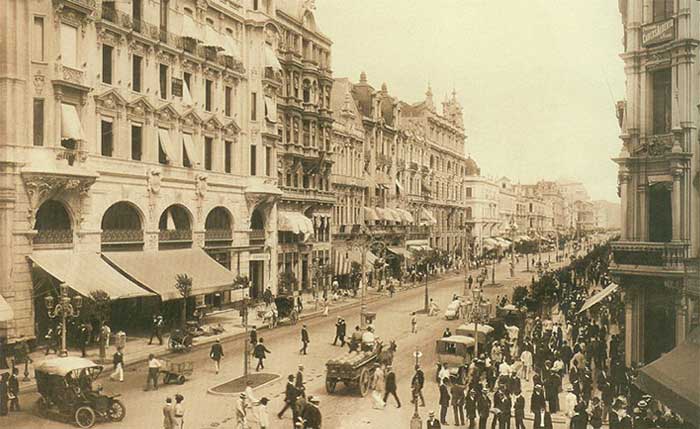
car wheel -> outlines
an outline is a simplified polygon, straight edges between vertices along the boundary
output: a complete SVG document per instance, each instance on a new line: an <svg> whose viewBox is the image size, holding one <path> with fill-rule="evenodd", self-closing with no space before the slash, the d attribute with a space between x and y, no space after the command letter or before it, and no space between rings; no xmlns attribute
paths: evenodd
<svg viewBox="0 0 700 429"><path fill-rule="evenodd" d="M125 407L121 401L114 399L108 411L109 417L111 421L117 422L123 420L125 416L126 412Z"/></svg>
<svg viewBox="0 0 700 429"><path fill-rule="evenodd" d="M90 428L94 425L95 421L95 412L88 406L81 406L76 410L74 415L76 423L80 428Z"/></svg>
<svg viewBox="0 0 700 429"><path fill-rule="evenodd" d="M183 385L185 383L186 379L184 375L179 375L177 379L177 383L180 385Z"/></svg>
<svg viewBox="0 0 700 429"><path fill-rule="evenodd" d="M46 401L43 397L39 397L36 403L36 407L37 411L40 416L45 417L48 413L48 405Z"/></svg>

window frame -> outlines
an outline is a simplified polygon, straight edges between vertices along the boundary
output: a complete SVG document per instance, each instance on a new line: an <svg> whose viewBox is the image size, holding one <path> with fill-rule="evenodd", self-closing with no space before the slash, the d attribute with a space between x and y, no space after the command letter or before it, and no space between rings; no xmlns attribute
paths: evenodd
<svg viewBox="0 0 700 429"><path fill-rule="evenodd" d="M45 16L41 15L33 15L32 24L32 41L33 39L32 48L32 62L45 63L46 61L46 21ZM37 43L40 43L39 47L41 52L39 54L40 59L35 57L37 47ZM37 23L40 22L41 35L37 35Z"/></svg>
<svg viewBox="0 0 700 429"><path fill-rule="evenodd" d="M169 76L170 72L168 64L159 63L159 68L158 66L159 74L159 98L163 100L168 100L168 90ZM165 75L163 80L163 71L165 71Z"/></svg>
<svg viewBox="0 0 700 429"><path fill-rule="evenodd" d="M114 69L114 47L110 45L103 43L101 51L102 55L102 59L101 80L103 84L113 85Z"/></svg>
<svg viewBox="0 0 700 429"><path fill-rule="evenodd" d="M101 116L100 119L100 155L106 157L114 158L115 152L115 126L114 119L110 117L105 116ZM105 154L105 124L109 124L109 154Z"/></svg>
<svg viewBox="0 0 700 429"><path fill-rule="evenodd" d="M143 161L143 151L144 129L143 124L134 122L130 123L130 159L134 161ZM134 132L135 128L139 130L139 144L138 142L139 153L138 158L134 156L134 147L135 149L134 140Z"/></svg>
<svg viewBox="0 0 700 429"><path fill-rule="evenodd" d="M233 141L225 140L224 143L224 173L232 173L233 155Z"/></svg>
<svg viewBox="0 0 700 429"><path fill-rule="evenodd" d="M39 147L44 145L45 111L45 99L34 97L33 100L33 113L32 120L33 142L33 146ZM41 113L38 115L41 120L37 121L37 113ZM39 104L41 106L40 110L36 108ZM38 121L41 124L37 124Z"/></svg>
<svg viewBox="0 0 700 429"><path fill-rule="evenodd" d="M132 54L132 90L135 92L142 93L143 73L143 57L138 55ZM136 65L137 60L138 58L138 66Z"/></svg>

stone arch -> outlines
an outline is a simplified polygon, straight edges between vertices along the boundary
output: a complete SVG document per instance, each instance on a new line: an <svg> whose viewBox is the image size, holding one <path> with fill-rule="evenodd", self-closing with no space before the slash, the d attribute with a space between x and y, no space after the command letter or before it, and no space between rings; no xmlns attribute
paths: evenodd
<svg viewBox="0 0 700 429"><path fill-rule="evenodd" d="M168 215L169 213L176 230L192 230L193 222L193 216L191 212L188 208L181 204L175 204L168 206L161 214L158 226L161 231L168 229L169 225Z"/></svg>
<svg viewBox="0 0 700 429"><path fill-rule="evenodd" d="M129 201L120 201L113 204L106 209L102 217L101 224L102 230L143 230L145 217L143 213L137 205Z"/></svg>
<svg viewBox="0 0 700 429"><path fill-rule="evenodd" d="M65 202L55 199L48 199L41 204L38 209L35 217L35 221L33 226L37 233L33 240L35 244L49 243L53 244L62 243L73 243L73 217L68 206Z"/></svg>
<svg viewBox="0 0 700 429"><path fill-rule="evenodd" d="M266 219L262 209L259 207L255 207L251 213L250 220L250 230L265 230Z"/></svg>
<svg viewBox="0 0 700 429"><path fill-rule="evenodd" d="M310 30L314 32L316 32L316 25L315 18L312 12L308 10L306 10L303 14L302 19L302 23L303 27Z"/></svg>

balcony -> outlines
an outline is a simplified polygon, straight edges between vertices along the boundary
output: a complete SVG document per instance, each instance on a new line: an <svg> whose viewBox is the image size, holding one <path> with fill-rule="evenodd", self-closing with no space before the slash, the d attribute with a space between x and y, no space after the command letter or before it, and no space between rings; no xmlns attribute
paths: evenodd
<svg viewBox="0 0 700 429"><path fill-rule="evenodd" d="M53 0L54 6L60 10L63 8L67 7L84 14L89 15L96 10L96 0Z"/></svg>
<svg viewBox="0 0 700 429"><path fill-rule="evenodd" d="M205 232L205 241L228 241L232 240L232 231L229 229L207 229Z"/></svg>
<svg viewBox="0 0 700 429"><path fill-rule="evenodd" d="M280 187L284 193L282 197L287 200L309 201L313 201L330 204L335 204L335 194L330 191L325 191L309 188L298 188L283 186Z"/></svg>
<svg viewBox="0 0 700 429"><path fill-rule="evenodd" d="M33 242L35 245L40 244L69 244L73 243L73 230L67 229L45 229L43 230L38 230L37 234L34 237Z"/></svg>
<svg viewBox="0 0 700 429"><path fill-rule="evenodd" d="M192 241L192 230L159 230L159 241L163 242L184 241Z"/></svg>
<svg viewBox="0 0 700 429"><path fill-rule="evenodd" d="M613 258L611 266L611 271L617 274L638 274L642 275L683 274L685 263L689 255L689 243L685 242L662 243L654 242L628 242L618 241L611 243Z"/></svg>
<svg viewBox="0 0 700 429"><path fill-rule="evenodd" d="M263 246L265 242L265 231L263 230L251 230L249 233L249 245L252 246Z"/></svg>
<svg viewBox="0 0 700 429"><path fill-rule="evenodd" d="M102 243L138 243L144 241L143 230L119 229L120 230L115 229L113 230L103 230L101 234L101 239Z"/></svg>

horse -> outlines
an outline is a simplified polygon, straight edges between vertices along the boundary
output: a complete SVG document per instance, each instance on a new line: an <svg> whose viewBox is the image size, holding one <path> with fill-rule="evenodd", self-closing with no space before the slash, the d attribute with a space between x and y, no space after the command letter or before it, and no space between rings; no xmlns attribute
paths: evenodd
<svg viewBox="0 0 700 429"><path fill-rule="evenodd" d="M389 346L386 350L380 350L378 354L378 358L377 359L378 363L382 364L386 366L391 365L393 362L394 355L397 349L397 345L395 341L391 340Z"/></svg>

